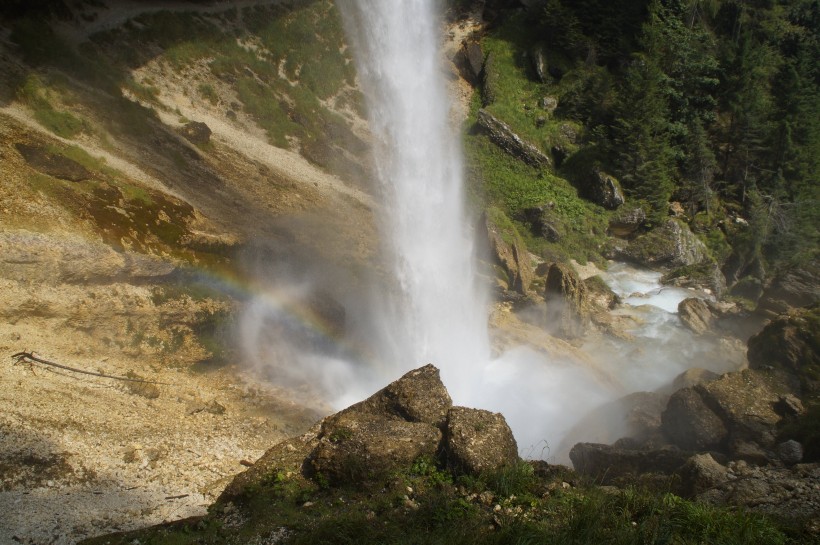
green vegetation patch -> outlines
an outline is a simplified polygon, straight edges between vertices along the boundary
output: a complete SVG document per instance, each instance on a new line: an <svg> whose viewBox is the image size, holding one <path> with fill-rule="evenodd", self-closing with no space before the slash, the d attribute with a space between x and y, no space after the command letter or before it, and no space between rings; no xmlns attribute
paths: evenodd
<svg viewBox="0 0 820 545"><path fill-rule="evenodd" d="M134 543L134 539L150 545L223 544L255 543L275 539L288 544L481 544L536 543L565 544L600 543L631 545L635 543L696 545L701 543L782 545L799 542L799 535L790 540L785 530L767 517L688 501L672 494L656 494L633 488L607 491L582 484L565 488L565 480L572 474L550 467L544 471L546 464L525 462L487 476L455 478L431 460L419 460L407 471L394 474L371 488L328 488L294 474L277 469L241 503L216 503L205 518L137 532L89 539L85 545Z"/></svg>
<svg viewBox="0 0 820 545"><path fill-rule="evenodd" d="M18 97L30 107L36 120L46 128L55 134L63 138L72 139L83 132L90 132L90 128L87 122L78 118L69 112L61 111L54 108L51 101L53 92L47 88L44 82L38 76L31 74L25 81L18 92Z"/></svg>

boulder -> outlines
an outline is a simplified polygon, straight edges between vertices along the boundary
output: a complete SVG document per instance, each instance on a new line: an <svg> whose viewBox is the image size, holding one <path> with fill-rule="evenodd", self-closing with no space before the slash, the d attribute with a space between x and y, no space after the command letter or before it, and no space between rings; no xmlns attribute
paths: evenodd
<svg viewBox="0 0 820 545"><path fill-rule="evenodd" d="M185 139L198 146L209 143L212 132L208 125L203 122L192 121L185 124L180 130L180 132Z"/></svg>
<svg viewBox="0 0 820 545"><path fill-rule="evenodd" d="M803 445L797 441L790 439L777 445L777 452L778 456L783 463L790 466L798 463L802 461L804 454Z"/></svg>
<svg viewBox="0 0 820 545"><path fill-rule="evenodd" d="M710 382L718 379L720 375L707 369L699 368L690 368L680 374L673 380L671 388L673 392L682 389L691 387L701 383Z"/></svg>
<svg viewBox="0 0 820 545"><path fill-rule="evenodd" d="M705 453L692 456L677 472L681 479L681 490L683 494L689 497L693 497L713 488L729 479L728 472L728 468L715 461L711 454Z"/></svg>
<svg viewBox="0 0 820 545"><path fill-rule="evenodd" d="M538 80L542 83L547 83L553 81L549 73L549 66L545 50L542 45L537 45L531 50L530 55L533 70Z"/></svg>
<svg viewBox="0 0 820 545"><path fill-rule="evenodd" d="M522 219L530 225L530 229L532 233L545 239L551 242L558 242L562 237L562 228L561 221L554 212L554 203L547 203L549 204L534 207L530 207L523 210Z"/></svg>
<svg viewBox="0 0 820 545"><path fill-rule="evenodd" d="M609 445L590 443L577 443L570 451L569 456L575 469L579 473L592 477L604 485L631 482L636 477L646 473L655 473L670 474L674 472L684 464L690 455L675 448L664 448L648 450L641 449L621 448Z"/></svg>
<svg viewBox="0 0 820 545"><path fill-rule="evenodd" d="M536 168L547 168L552 164L549 157L531 143L525 141L506 124L488 112L484 109L479 109L477 123L487 134L491 141L509 154Z"/></svg>
<svg viewBox="0 0 820 545"><path fill-rule="evenodd" d="M750 369L775 369L791 378L806 393L820 392L820 304L809 308L792 310L787 314L783 314L768 324L758 333L749 339L747 353Z"/></svg>
<svg viewBox="0 0 820 545"><path fill-rule="evenodd" d="M499 92L499 81L500 77L498 71L496 58L494 53L490 52L486 57L483 70L482 87L482 105L485 107L492 105L497 99Z"/></svg>
<svg viewBox="0 0 820 545"><path fill-rule="evenodd" d="M461 407L453 407L449 412L446 433L446 449L448 462L450 466L461 472L474 475L512 465L519 460L517 443L503 415L484 410Z"/></svg>
<svg viewBox="0 0 820 545"><path fill-rule="evenodd" d="M591 306L599 310L605 311L614 309L617 305L621 303L621 299L606 283L600 276L596 275L587 278L583 280L587 300Z"/></svg>
<svg viewBox="0 0 820 545"><path fill-rule="evenodd" d="M427 423L414 422L389 418L374 418L373 414L348 410L328 418L322 424L318 443L311 456L311 463L314 471L336 484L352 484L384 477L393 471L410 466L416 458L423 457L435 458L442 436L441 430Z"/></svg>
<svg viewBox="0 0 820 545"><path fill-rule="evenodd" d="M820 263L816 260L800 267L790 268L777 275L763 292L758 305L757 311L771 317L784 313L793 308L812 306L820 303Z"/></svg>
<svg viewBox="0 0 820 545"><path fill-rule="evenodd" d="M549 266L545 281L544 298L546 303L547 323L560 337L567 339L574 339L583 335L589 320L589 310L587 300L586 287L571 267L560 263L554 263Z"/></svg>
<svg viewBox="0 0 820 545"><path fill-rule="evenodd" d="M686 224L670 217L667 222L647 233L640 235L631 241L621 250L617 250L620 258L649 267L665 266L670 267L680 267L697 264L709 259L709 254L705 245L694 235Z"/></svg>
<svg viewBox="0 0 820 545"><path fill-rule="evenodd" d="M609 224L609 233L613 236L623 238L628 238L635 234L640 229L643 227L646 221L646 214L643 208L639 207L621 207L611 218Z"/></svg>
<svg viewBox="0 0 820 545"><path fill-rule="evenodd" d="M714 294L718 299L723 296L727 289L726 280L717 263L709 259L707 259L696 264L677 268L663 275L660 280L662 284L708 291Z"/></svg>
<svg viewBox="0 0 820 545"><path fill-rule="evenodd" d="M680 302L678 306L678 316L682 323L689 329L697 334L703 334L712 330L714 318L711 310L705 301L699 298L689 298Z"/></svg>
<svg viewBox="0 0 820 545"><path fill-rule="evenodd" d="M742 371L725 374L715 381L693 387L704 401L721 419L733 440L751 441L768 448L773 446L775 426L783 419L774 408L788 387L776 377L756 370L748 369Z"/></svg>
<svg viewBox="0 0 820 545"><path fill-rule="evenodd" d="M558 99L552 96L545 96L538 100L538 106L542 109L552 114L556 109L558 105Z"/></svg>
<svg viewBox="0 0 820 545"><path fill-rule="evenodd" d="M479 83L484 67L485 57L479 41L471 40L465 42L462 47L461 54L467 74L467 79L474 83Z"/></svg>
<svg viewBox="0 0 820 545"><path fill-rule="evenodd" d="M673 443L682 449L690 451L697 451L716 450L722 447L728 435L728 430L721 419L706 403L699 393L693 388L685 388L674 393L670 398L666 408L661 416L661 430Z"/></svg>
<svg viewBox="0 0 820 545"><path fill-rule="evenodd" d="M614 210L624 204L625 199L618 180L612 176L596 168L591 168L587 174L579 179L578 182L581 195L591 201L609 210Z"/></svg>
<svg viewBox="0 0 820 545"><path fill-rule="evenodd" d="M438 428L443 429L449 411L452 406L452 401L440 378L440 372L435 366L429 364L411 371L368 398L343 410L339 414L359 413L384 418L429 424Z"/></svg>
<svg viewBox="0 0 820 545"><path fill-rule="evenodd" d="M29 166L38 171L56 178L72 182L79 182L93 179L94 175L85 167L72 159L54 152L43 146L20 143L16 143L15 147Z"/></svg>

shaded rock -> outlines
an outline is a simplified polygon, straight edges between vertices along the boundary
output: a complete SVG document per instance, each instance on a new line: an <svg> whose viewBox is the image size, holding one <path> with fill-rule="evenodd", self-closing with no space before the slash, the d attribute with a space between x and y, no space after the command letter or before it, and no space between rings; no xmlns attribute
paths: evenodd
<svg viewBox="0 0 820 545"><path fill-rule="evenodd" d="M681 478L681 489L683 494L690 497L695 496L713 488L718 485L728 480L728 468L720 464L708 453L694 455L679 469L678 473Z"/></svg>
<svg viewBox="0 0 820 545"><path fill-rule="evenodd" d="M711 409L720 416L734 441L742 440L755 442L765 447L772 446L774 439L773 430L782 417L773 409L787 386L775 377L750 369L738 372L728 373L711 382L693 387Z"/></svg>
<svg viewBox="0 0 820 545"><path fill-rule="evenodd" d="M586 287L571 267L560 263L553 263L549 268L546 277L544 294L547 316L547 324L550 324L557 334L566 339L572 339L582 336L589 319L589 314L586 302Z"/></svg>
<svg viewBox="0 0 820 545"><path fill-rule="evenodd" d="M441 430L427 423L381 418L374 418L372 414L350 411L346 411L330 417L323 422L317 447L313 452L311 462L313 470L329 479L332 483L347 483L351 484L383 477L389 473L409 466L413 461L421 456L434 457L438 449L442 436Z"/></svg>
<svg viewBox="0 0 820 545"><path fill-rule="evenodd" d="M820 464L798 464L790 468L762 467L753 467L741 461L728 463L731 479L719 484L697 496L698 500L720 505L731 505L744 507L759 513L774 515L790 519L816 521L820 515Z"/></svg>
<svg viewBox="0 0 820 545"><path fill-rule="evenodd" d="M800 399L792 394L787 394L779 397L778 401L774 407L775 411L782 416L787 417L799 416L805 413L805 409Z"/></svg>
<svg viewBox="0 0 820 545"><path fill-rule="evenodd" d="M595 203L609 210L614 210L624 204L625 199L618 180L612 176L596 168L592 168L585 176L581 177L578 181L579 188L582 196Z"/></svg>
<svg viewBox="0 0 820 545"><path fill-rule="evenodd" d="M479 82L484 68L484 64L485 60L483 51L479 41L467 41L462 45L461 55L464 60L464 65L467 72L467 79L474 83Z"/></svg>
<svg viewBox="0 0 820 545"><path fill-rule="evenodd" d="M529 255L523 241L514 226L503 213L495 209L491 209L483 216L483 223L494 262L500 266L507 279L508 288L526 296L532 281L533 273Z"/></svg>
<svg viewBox="0 0 820 545"><path fill-rule="evenodd" d="M434 366L430 364L411 371L368 398L343 410L339 414L359 413L376 416L430 424L443 429L449 410L452 406L452 401L440 378L440 371Z"/></svg>
<svg viewBox="0 0 820 545"><path fill-rule="evenodd" d="M768 324L758 333L749 339L747 353L750 369L766 369L773 368L788 375L807 393L820 392L820 304L806 309L794 309L787 314L782 315Z"/></svg>
<svg viewBox="0 0 820 545"><path fill-rule="evenodd" d="M611 218L609 224L609 231L612 236L624 238L630 237L643 227L646 221L646 213L641 207L622 207Z"/></svg>
<svg viewBox="0 0 820 545"><path fill-rule="evenodd" d="M496 65L497 63L494 52L490 52L487 56L484 63L482 83L482 105L485 107L489 106L495 102L499 94L499 74Z"/></svg>
<svg viewBox="0 0 820 545"><path fill-rule="evenodd" d="M209 143L212 132L210 128L203 122L192 121L185 124L180 130L180 132L185 139L196 145L203 145Z"/></svg>
<svg viewBox="0 0 820 545"><path fill-rule="evenodd" d="M710 258L707 248L691 231L687 225L677 220L670 218L665 224L637 237L629 242L624 249L618 251L620 258L650 267L664 266L679 267L697 264Z"/></svg>
<svg viewBox="0 0 820 545"><path fill-rule="evenodd" d="M793 465L802 461L804 454L804 450L802 444L794 440L788 440L777 445L777 452L778 456L783 463L787 465Z"/></svg>
<svg viewBox="0 0 820 545"><path fill-rule="evenodd" d="M530 55L533 70L538 80L542 83L546 83L551 82L552 79L549 73L549 66L546 54L542 45L538 45L531 50Z"/></svg>
<svg viewBox="0 0 820 545"><path fill-rule="evenodd" d="M28 165L38 171L58 179L74 182L78 182L93 179L93 174L81 164L69 158L49 150L45 147L22 143L18 143L14 145Z"/></svg>
<svg viewBox="0 0 820 545"><path fill-rule="evenodd" d="M728 451L729 455L732 460L741 460L751 464L760 466L768 464L772 458L765 449L755 442L742 440L731 441Z"/></svg>
<svg viewBox="0 0 820 545"><path fill-rule="evenodd" d="M692 451L701 451L719 449L728 436L728 431L722 420L706 403L699 393L693 388L686 388L674 393L670 398L666 408L661 416L662 423L661 428L665 436L682 449Z"/></svg>
<svg viewBox="0 0 820 545"><path fill-rule="evenodd" d="M538 101L538 105L541 109L545 110L550 113L554 112L558 105L558 99L554 97L550 96L544 96Z"/></svg>
<svg viewBox="0 0 820 545"><path fill-rule="evenodd" d="M699 334L703 334L710 331L713 325L714 317L708 305L702 299L696 298L689 298L680 302L678 306L678 315L682 323L693 332Z"/></svg>
<svg viewBox="0 0 820 545"><path fill-rule="evenodd" d="M577 443L570 451L569 455L574 467L577 472L594 478L604 484L616 484L632 480L637 476L647 473L659 473L670 474L674 472L684 464L690 455L674 448L663 448L651 450L630 449L594 443Z"/></svg>
<svg viewBox="0 0 820 545"><path fill-rule="evenodd" d="M449 465L463 472L476 475L518 462L518 447L512 432L501 414L484 410L461 407L454 407L449 411L446 435L446 449Z"/></svg>
<svg viewBox="0 0 820 545"><path fill-rule="evenodd" d="M757 311L771 317L786 312L792 308L812 306L820 302L820 262L814 261L801 267L790 268L777 275L763 293L758 304Z"/></svg>
<svg viewBox="0 0 820 545"><path fill-rule="evenodd" d="M554 206L546 205L527 208L523 210L523 220L530 224L530 229L533 234L540 236L551 242L558 242L562 237L560 220L553 212Z"/></svg>
<svg viewBox="0 0 820 545"><path fill-rule="evenodd" d="M482 108L478 113L477 124L485 131L492 142L511 155L536 168L545 168L551 166L551 161L549 157L531 143L525 141L506 124Z"/></svg>

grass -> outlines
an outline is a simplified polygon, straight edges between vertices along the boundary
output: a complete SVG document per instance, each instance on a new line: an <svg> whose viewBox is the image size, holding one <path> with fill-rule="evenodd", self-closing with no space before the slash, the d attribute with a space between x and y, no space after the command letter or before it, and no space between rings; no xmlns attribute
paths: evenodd
<svg viewBox="0 0 820 545"><path fill-rule="evenodd" d="M72 139L84 132L91 132L88 123L67 112L55 109L52 104L52 92L38 76L31 74L26 79L18 91L18 97L30 107L36 120L43 126L55 134L63 138Z"/></svg>
<svg viewBox="0 0 820 545"><path fill-rule="evenodd" d="M406 471L395 473L367 488L331 488L275 468L239 503L213 505L204 519L142 531L87 540L85 545L131 543L136 540L149 545L221 544L267 542L273 535L288 536L282 542L292 544L482 544L535 543L566 544L602 543L611 544L739 544L783 545L800 542L800 534L787 535L791 530L763 516L688 501L672 494L655 494L632 487L611 492L583 484L566 489L560 485L566 476L557 471L549 476L540 475L529 461L480 478L454 477L430 460L419 460Z"/></svg>

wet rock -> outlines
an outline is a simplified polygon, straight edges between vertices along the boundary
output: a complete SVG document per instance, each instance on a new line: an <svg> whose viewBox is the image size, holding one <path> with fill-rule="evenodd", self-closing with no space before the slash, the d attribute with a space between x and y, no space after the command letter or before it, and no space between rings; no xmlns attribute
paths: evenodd
<svg viewBox="0 0 820 545"><path fill-rule="evenodd" d="M571 267L560 263L554 263L549 267L546 277L544 295L546 303L547 321L558 335L566 339L572 339L582 336L589 321L586 287Z"/></svg>
<svg viewBox="0 0 820 545"><path fill-rule="evenodd" d="M690 455L675 448L664 448L649 450L621 448L609 445L589 443L577 443L571 450L569 455L574 467L577 472L591 477L604 484L615 484L627 482L642 474L651 473L671 474L683 465Z"/></svg>
<svg viewBox="0 0 820 545"><path fill-rule="evenodd" d="M484 214L483 222L489 245L495 263L500 266L507 278L508 288L525 296L532 282L533 274L530 258L522 239L511 222L501 212L492 215Z"/></svg>
<svg viewBox="0 0 820 545"><path fill-rule="evenodd" d="M551 161L549 157L531 143L525 141L506 124L482 108L478 113L477 124L485 131L492 142L511 155L536 168L545 168L551 166Z"/></svg>
<svg viewBox="0 0 820 545"><path fill-rule="evenodd" d="M77 182L93 179L93 174L81 164L67 157L51 151L43 146L22 143L18 143L14 145L18 151L23 157L27 164L36 170L52 177L68 181Z"/></svg>
<svg viewBox="0 0 820 545"><path fill-rule="evenodd" d="M420 456L434 457L438 449L442 436L441 430L426 423L375 417L371 414L351 411L341 413L325 420L322 426L317 447L313 452L311 463L314 470L334 483L354 484L366 480L382 478L389 473L409 466Z"/></svg>
<svg viewBox="0 0 820 545"><path fill-rule="evenodd" d="M721 419L705 402L699 393L693 388L686 388L673 394L670 398L666 408L661 417L663 433L676 445L682 449L690 451L702 451L719 449L728 436L728 430Z"/></svg>
<svg viewBox="0 0 820 545"><path fill-rule="evenodd" d="M610 220L609 227L609 231L612 236L623 238L627 238L635 234L638 230L642 228L646 221L646 213L641 207L622 207L613 216Z"/></svg>
<svg viewBox="0 0 820 545"><path fill-rule="evenodd" d="M212 132L208 125L203 122L192 121L185 124L180 130L180 132L185 139L196 145L204 145L209 143Z"/></svg>
<svg viewBox="0 0 820 545"><path fill-rule="evenodd" d="M670 218L666 223L632 240L622 249L616 249L619 258L652 268L660 266L679 267L697 264L709 259L708 251L703 243L694 235L686 224Z"/></svg>
<svg viewBox="0 0 820 545"><path fill-rule="evenodd" d="M476 475L518 462L518 448L512 432L501 414L478 409L454 407L449 411L446 436L446 450L450 466L466 473Z"/></svg>
<svg viewBox="0 0 820 545"><path fill-rule="evenodd" d="M583 283L586 289L586 297L591 306L601 310L611 310L621 303L621 299L606 283L601 277L596 275L584 279Z"/></svg>
<svg viewBox="0 0 820 545"><path fill-rule="evenodd" d="M678 316L682 323L694 333L701 334L711 331L714 321L714 317L709 307L706 302L699 298L689 298L680 302L678 306Z"/></svg>

